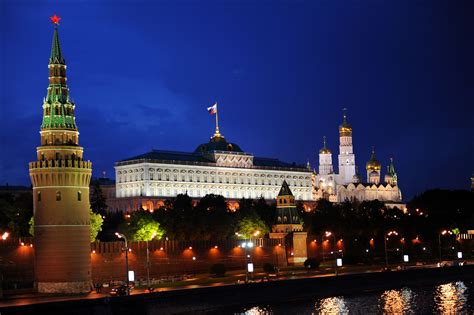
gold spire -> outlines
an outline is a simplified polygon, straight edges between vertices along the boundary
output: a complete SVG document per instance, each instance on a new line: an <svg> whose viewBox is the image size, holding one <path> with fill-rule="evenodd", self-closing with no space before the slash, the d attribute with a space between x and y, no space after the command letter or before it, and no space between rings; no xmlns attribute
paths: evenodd
<svg viewBox="0 0 474 315"><path fill-rule="evenodd" d="M216 127L214 135L210 138L213 139L220 138L224 138L224 136L220 133L219 129L218 118L218 109L217 102L215 103L216 109L216 114L215 112L216 122Z"/></svg>
<svg viewBox="0 0 474 315"><path fill-rule="evenodd" d="M339 127L340 136L351 136L352 134L352 127L347 122L347 112L346 114L347 108L343 108L343 121L341 125Z"/></svg>
<svg viewBox="0 0 474 315"><path fill-rule="evenodd" d="M318 152L321 154L331 154L331 150L327 148L326 137L327 136L323 136L323 148Z"/></svg>

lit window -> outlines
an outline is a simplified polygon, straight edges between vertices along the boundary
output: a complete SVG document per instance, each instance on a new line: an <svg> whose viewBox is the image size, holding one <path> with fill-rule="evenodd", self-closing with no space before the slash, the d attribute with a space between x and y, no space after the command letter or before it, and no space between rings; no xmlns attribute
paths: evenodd
<svg viewBox="0 0 474 315"><path fill-rule="evenodd" d="M82 194L79 190L77 193L77 200L80 201L82 200Z"/></svg>

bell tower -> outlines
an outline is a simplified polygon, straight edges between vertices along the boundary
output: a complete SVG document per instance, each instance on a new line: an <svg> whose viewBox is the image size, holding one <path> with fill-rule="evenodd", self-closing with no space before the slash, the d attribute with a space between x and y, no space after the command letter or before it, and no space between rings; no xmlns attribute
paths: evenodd
<svg viewBox="0 0 474 315"><path fill-rule="evenodd" d="M352 128L347 121L346 109L344 107L343 118L343 122L339 127L340 141L338 161L340 182L344 185L353 182L354 178L356 174L355 163L355 156L353 152L352 135Z"/></svg>
<svg viewBox="0 0 474 315"><path fill-rule="evenodd" d="M37 150L37 160L29 163L29 172L33 188L35 247L35 284L39 293L82 293L89 292L91 288L89 190L92 168L92 162L83 160L83 149L79 144L78 138L79 134L75 120L75 105L70 98L66 74L66 63L61 51L58 32L59 18L55 14L51 19L54 25L54 30L51 53L49 61L49 84L42 108L43 116L40 132L41 143Z"/></svg>

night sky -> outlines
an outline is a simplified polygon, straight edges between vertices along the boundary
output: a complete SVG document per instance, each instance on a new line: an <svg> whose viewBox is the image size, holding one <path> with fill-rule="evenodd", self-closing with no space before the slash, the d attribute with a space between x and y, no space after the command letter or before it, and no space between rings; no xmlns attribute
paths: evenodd
<svg viewBox="0 0 474 315"><path fill-rule="evenodd" d="M354 149L359 170L365 181L365 164L374 145L384 173L389 159L394 157L405 202L428 188L468 189L474 169L474 7L472 1L202 1L33 1L1 0L0 5L0 120L0 185L30 185L27 162L35 160L42 114L42 101L48 85L48 66L53 29L48 17L56 13L61 17L59 35L68 70L68 82L71 95L76 104L76 120L80 133L80 144L85 147L85 158L92 160L94 176L114 176L114 162L155 149L192 151L201 143L208 141L214 130L214 120L205 109L218 100L221 131L226 138L256 156L273 157L289 162L305 163L309 159L313 167L317 167L317 154L325 134L333 154L333 164L337 166L338 126L342 120L342 107L348 107L348 121L353 127Z"/></svg>

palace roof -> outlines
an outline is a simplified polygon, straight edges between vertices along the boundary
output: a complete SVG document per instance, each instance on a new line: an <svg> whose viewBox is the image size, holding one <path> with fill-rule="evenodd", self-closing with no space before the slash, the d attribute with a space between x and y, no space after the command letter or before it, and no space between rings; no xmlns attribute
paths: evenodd
<svg viewBox="0 0 474 315"><path fill-rule="evenodd" d="M116 163L116 165L123 165L147 162L163 163L168 164L190 164L208 166L215 166L215 162L211 158L200 152L185 152L175 151L153 150L146 153L122 160ZM298 165L294 163L287 163L274 158L254 157L253 162L254 168L283 169L293 171L308 171L304 165ZM227 151L215 150L216 153L225 153L241 155L249 155L248 153Z"/></svg>

